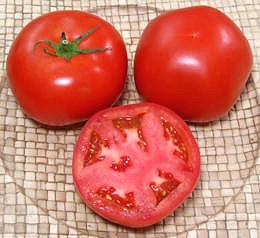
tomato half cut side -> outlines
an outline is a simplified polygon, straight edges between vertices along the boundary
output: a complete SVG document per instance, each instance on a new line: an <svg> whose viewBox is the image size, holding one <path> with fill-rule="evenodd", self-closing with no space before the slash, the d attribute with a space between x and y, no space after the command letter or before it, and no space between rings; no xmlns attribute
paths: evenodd
<svg viewBox="0 0 260 238"><path fill-rule="evenodd" d="M135 228L148 226L158 222L177 208L194 189L198 180L200 172L200 156L198 146L189 128L182 119L169 109L155 104L146 103L122 106L107 109L96 114L88 121L82 130L75 147L73 158L73 176L75 184L82 198L90 208L103 217L115 223Z"/></svg>

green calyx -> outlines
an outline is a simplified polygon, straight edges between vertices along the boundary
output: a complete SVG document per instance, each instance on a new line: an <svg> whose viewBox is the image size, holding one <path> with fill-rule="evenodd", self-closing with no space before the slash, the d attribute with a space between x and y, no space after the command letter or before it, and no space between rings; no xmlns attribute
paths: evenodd
<svg viewBox="0 0 260 238"><path fill-rule="evenodd" d="M48 40L42 40L38 41L35 43L35 47L40 44L43 43L51 47L52 48L51 52L48 48L44 48L45 53L50 55L64 58L68 61L70 61L71 57L80 54L88 54L92 53L103 52L107 50L110 50L112 48L102 48L82 49L78 48L79 43L84 39L94 32L98 29L98 25L97 27L92 28L71 42L67 40L65 32L62 32L60 40L60 43L56 43Z"/></svg>

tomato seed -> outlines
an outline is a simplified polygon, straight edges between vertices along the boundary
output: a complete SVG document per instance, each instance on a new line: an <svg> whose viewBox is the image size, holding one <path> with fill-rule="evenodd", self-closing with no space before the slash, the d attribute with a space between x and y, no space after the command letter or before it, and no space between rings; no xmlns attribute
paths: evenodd
<svg viewBox="0 0 260 238"><path fill-rule="evenodd" d="M132 164L131 160L129 156L121 156L120 159L120 161L116 163L117 162L114 162L112 163L111 168L115 170L116 171L121 172L126 170L126 168L130 167Z"/></svg>
<svg viewBox="0 0 260 238"><path fill-rule="evenodd" d="M158 170L158 173L159 177L163 178L167 181L165 181L159 184L157 184L154 182L150 183L150 185L149 185L154 194L156 198L156 205L157 205L165 198L175 189L178 187L181 182L174 178L173 174L171 173L160 170Z"/></svg>
<svg viewBox="0 0 260 238"><path fill-rule="evenodd" d="M145 113L140 113L142 114L139 114L135 117L121 117L117 119L112 120L113 124L114 127L118 129L125 138L127 137L127 133L124 131L127 129L136 129L137 131L138 136L140 140L137 143L139 146L143 151L147 151L147 142L145 141L141 127L141 120Z"/></svg>
<svg viewBox="0 0 260 238"><path fill-rule="evenodd" d="M179 158L183 160L187 163L188 157L188 153L185 145L179 135L178 135L176 130L171 123L170 123L162 117L161 116L161 121L164 131L164 138L165 136L166 140L170 140L172 141L174 145L178 147L178 150L175 149L173 153L175 155Z"/></svg>
<svg viewBox="0 0 260 238"><path fill-rule="evenodd" d="M126 209L131 209L136 207L135 202L134 193L132 192L126 193L124 197L122 197L114 192L117 191L112 187L102 187L98 189L97 193L99 197L104 198L109 201L112 202L113 202L121 207L125 210Z"/></svg>
<svg viewBox="0 0 260 238"><path fill-rule="evenodd" d="M84 160L84 167L91 165L105 158L105 156L100 156L103 144L105 147L109 147L109 143L107 139L104 139L102 140L100 135L95 131L93 130L90 136L90 141L88 145L87 146L86 154Z"/></svg>

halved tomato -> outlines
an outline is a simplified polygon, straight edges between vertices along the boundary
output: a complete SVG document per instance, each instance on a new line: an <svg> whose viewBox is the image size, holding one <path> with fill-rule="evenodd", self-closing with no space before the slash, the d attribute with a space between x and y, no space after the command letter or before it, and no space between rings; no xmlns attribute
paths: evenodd
<svg viewBox="0 0 260 238"><path fill-rule="evenodd" d="M113 222L130 227L144 227L156 223L176 209L193 190L198 180L200 172L200 156L198 146L189 128L182 119L169 109L155 104L141 103L141 104L122 106L108 109L95 114L85 125L76 144L73 159L73 175L75 184L81 196L88 206L103 217Z"/></svg>

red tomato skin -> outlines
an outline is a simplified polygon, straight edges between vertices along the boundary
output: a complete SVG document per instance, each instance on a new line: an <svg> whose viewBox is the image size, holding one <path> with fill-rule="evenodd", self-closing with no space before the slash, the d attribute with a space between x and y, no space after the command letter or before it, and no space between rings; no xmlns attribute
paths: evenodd
<svg viewBox="0 0 260 238"><path fill-rule="evenodd" d="M157 223L167 216L181 205L181 204L195 188L199 180L200 172L200 154L198 146L188 126L179 116L169 109L157 104L151 103L140 103L138 104L126 105L105 109L95 114L87 121L80 134L74 149L73 157L72 170L75 185L81 197L85 203L99 215L112 222L125 226L135 228L143 228ZM184 187L179 187L175 192L168 195L168 201L163 201L158 205L158 209L146 207L147 205L144 201L143 208L138 213L131 211L126 212L118 209L116 205L108 205L105 201L99 200L90 193L85 191L87 186L82 186L82 177L95 178L95 174L101 174L101 178L103 172L99 167L91 167L92 175L83 175L82 163L81 158L83 153L82 151L82 147L87 144L87 136L90 132L91 125L97 123L101 125L105 125L101 121L105 118L112 118L118 116L132 116L134 110L136 113L143 112L143 108L147 108L147 111L152 110L158 112L162 111L174 117L175 125L177 130L182 133L182 138L188 139L186 140L193 170L191 177L185 182ZM135 174L124 179L123 176L118 183L124 184L128 183L126 187L130 186L136 179L140 185L140 190L142 190L142 178L139 178L139 174ZM146 175L148 172L149 165L143 167L141 173ZM153 139L159 148L160 145L156 138ZM113 177L113 173L111 173L111 178ZM84 184L88 183L84 180ZM111 181L108 178L107 181Z"/></svg>
<svg viewBox="0 0 260 238"><path fill-rule="evenodd" d="M135 82L138 92L145 100L161 104L170 108L180 115L184 120L196 122L205 122L215 120L225 115L231 108L234 104L244 88L251 71L253 59L251 50L248 41L240 30L226 15L214 8L205 6L198 6L182 9L169 11L161 15L150 22L144 31L139 42L135 57L134 66L134 72Z"/></svg>
<svg viewBox="0 0 260 238"><path fill-rule="evenodd" d="M89 13L78 11L56 11L40 16L31 22L19 33L10 50L7 61L7 72L10 86L19 103L26 114L35 120L47 125L56 126L61 126L73 124L85 120L94 113L101 109L111 106L119 97L123 89L126 77L127 69L127 53L122 39L113 26L96 16ZM89 54L74 55L68 63L64 58L49 55L44 52L45 44L41 44L36 47L33 45L40 40L48 40L59 43L60 39L61 33L65 32L69 41L72 41L90 29L99 25L99 28L80 43L78 48L102 48L111 47L112 49L108 51Z"/></svg>

